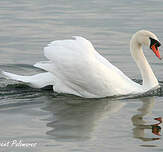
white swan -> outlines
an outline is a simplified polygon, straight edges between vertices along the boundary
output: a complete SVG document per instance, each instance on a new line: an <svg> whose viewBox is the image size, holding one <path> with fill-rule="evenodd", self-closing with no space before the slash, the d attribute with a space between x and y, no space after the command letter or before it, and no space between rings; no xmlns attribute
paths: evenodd
<svg viewBox="0 0 163 152"><path fill-rule="evenodd" d="M87 98L98 98L110 96L116 96L132 94L136 94L143 93L152 89L159 86L158 80L156 78L152 70L143 53L142 46L144 45L150 47L159 59L161 59L158 48L161 44L155 34L145 30L142 30L135 33L131 39L130 44L130 48L131 54L137 65L141 73L143 81L142 85L136 83L129 78L122 72L118 68L113 65L96 51L90 41L86 40L85 38L79 37L75 37L71 40L60 40L51 42L48 46L44 48L44 55L50 60L48 61L38 62L33 66L43 69L47 72L31 76L21 76L3 71L2 70L2 74L8 77L8 78L24 82L31 86L36 88L40 88L49 85L53 85L54 92L72 94L79 96Z"/></svg>

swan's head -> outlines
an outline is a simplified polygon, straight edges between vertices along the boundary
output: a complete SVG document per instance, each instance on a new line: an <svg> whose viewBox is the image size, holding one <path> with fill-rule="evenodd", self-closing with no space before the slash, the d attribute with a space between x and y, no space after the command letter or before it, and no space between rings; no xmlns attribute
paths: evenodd
<svg viewBox="0 0 163 152"><path fill-rule="evenodd" d="M153 33L149 31L145 30L141 30L141 31L136 32L135 37L138 44L143 45L150 47L151 50L152 48L152 50L159 59L161 59L159 51L159 46L161 46L161 44L158 39L156 35Z"/></svg>

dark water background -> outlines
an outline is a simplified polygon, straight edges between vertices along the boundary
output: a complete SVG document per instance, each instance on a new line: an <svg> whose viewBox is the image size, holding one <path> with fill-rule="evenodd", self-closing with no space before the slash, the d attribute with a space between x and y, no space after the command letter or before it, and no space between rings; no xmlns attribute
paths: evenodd
<svg viewBox="0 0 163 152"><path fill-rule="evenodd" d="M37 142L36 148L4 147L0 146L0 151L11 152L37 152L35 151L44 152L108 152L118 152L122 151L143 152L163 151L162 142L162 136L158 136L152 133L150 125L156 123L154 118L163 116L163 97L162 89L153 96L149 96L129 99L113 99L109 98L101 99L83 99L69 95L55 95L49 87L43 90L33 89L12 80L5 80L0 74L0 143L15 140L19 141L21 140L26 143ZM148 29L157 35L162 43L163 41L163 1L159 0L150 0L148 1L142 0L133 1L127 0L70 0L66 1L62 0L31 0L25 1L11 0L0 0L0 69L20 74L31 75L41 71L31 65L41 60L46 60L43 54L43 47L53 40L69 38L76 35L83 36L91 41L100 54L104 56L111 62L118 67L131 78L137 81L141 81L141 77L137 68L130 55L129 48L129 41L133 33L141 29ZM163 80L163 61L158 60L148 48L144 48L145 54L161 85ZM162 47L160 52L163 57Z"/></svg>

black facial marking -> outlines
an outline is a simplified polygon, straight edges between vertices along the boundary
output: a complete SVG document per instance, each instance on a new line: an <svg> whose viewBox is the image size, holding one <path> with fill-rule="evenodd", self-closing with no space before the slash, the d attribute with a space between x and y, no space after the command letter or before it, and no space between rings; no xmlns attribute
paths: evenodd
<svg viewBox="0 0 163 152"><path fill-rule="evenodd" d="M155 43L156 50L157 48L157 47L161 46L161 43L155 39L154 39L150 37L151 38L149 38L151 42L150 43L150 49Z"/></svg>

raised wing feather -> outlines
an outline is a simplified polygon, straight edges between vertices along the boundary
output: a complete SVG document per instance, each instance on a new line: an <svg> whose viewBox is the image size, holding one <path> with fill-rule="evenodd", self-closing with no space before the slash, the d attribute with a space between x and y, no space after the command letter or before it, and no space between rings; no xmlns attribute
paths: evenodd
<svg viewBox="0 0 163 152"><path fill-rule="evenodd" d="M90 63L88 62L94 58L98 60L98 61L108 68L113 70L113 71L117 72L121 75L124 75L118 68L113 65L105 58L98 53L95 49L90 41L82 37L76 36L72 37L76 39L72 40L59 40L51 42L48 46L44 48L44 54L48 59L53 61L57 63L61 63L61 61L65 62L66 64L73 63L77 65L78 65L79 61L81 64L82 62L88 64Z"/></svg>
<svg viewBox="0 0 163 152"><path fill-rule="evenodd" d="M56 62L59 61L59 63L62 59L67 60L71 60L71 62L73 62L72 59L75 57L85 58L85 59L94 52L94 49L91 43L87 40L81 37L75 37L75 39L73 40L59 40L51 42L48 46L44 48L44 54L48 59Z"/></svg>

